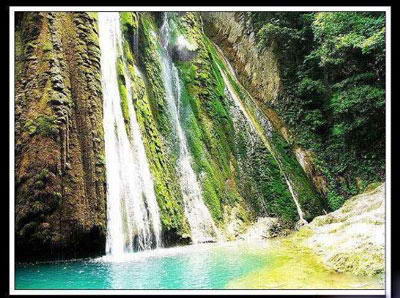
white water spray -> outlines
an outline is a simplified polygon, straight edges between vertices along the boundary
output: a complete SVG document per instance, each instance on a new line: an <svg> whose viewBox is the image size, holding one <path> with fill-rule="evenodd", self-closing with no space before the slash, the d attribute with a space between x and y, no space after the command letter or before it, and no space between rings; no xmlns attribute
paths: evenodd
<svg viewBox="0 0 400 298"><path fill-rule="evenodd" d="M131 122L125 124L122 112L120 95L118 87L117 66L117 58L122 52L122 40L119 13L111 12L99 12L98 24L99 28L99 38L101 53L101 65L104 108L105 157L106 163L107 185L107 231L106 254L119 259L125 253L161 246L161 228L159 212L154 191L154 187L146 156L141 134L131 99L131 84L129 76L125 74L125 78L128 95L128 110ZM131 134L129 137L125 125L129 125Z"/></svg>
<svg viewBox="0 0 400 298"><path fill-rule="evenodd" d="M168 44L170 37L170 30L167 16L165 13L161 30L161 34L163 50L161 54L162 64L162 71L161 75L163 79L166 92L168 109L171 115L171 120L179 142L179 149L178 172L180 176L180 183L182 190L185 214L188 220L191 230L192 242L197 243L215 241L219 234L208 209L203 201L201 188L198 181L195 173L191 165L191 157L188 148L187 140L180 121L180 114L179 110L181 90L180 89L180 82L177 69L173 63L171 58L168 53Z"/></svg>

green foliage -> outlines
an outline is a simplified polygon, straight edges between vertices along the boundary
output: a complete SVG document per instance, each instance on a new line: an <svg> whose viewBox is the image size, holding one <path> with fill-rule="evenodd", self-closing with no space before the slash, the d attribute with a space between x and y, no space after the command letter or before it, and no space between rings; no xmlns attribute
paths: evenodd
<svg viewBox="0 0 400 298"><path fill-rule="evenodd" d="M334 192L329 192L327 196L328 203L331 210L336 210L340 208L343 204L345 201L344 197Z"/></svg>
<svg viewBox="0 0 400 298"><path fill-rule="evenodd" d="M335 12L301 13L259 12L261 13L244 13L243 17L248 19L257 37L260 49L271 49L278 57L284 87L273 107L279 112L294 133L299 144L316 152L319 159L319 167L328 179L330 190L328 201L331 208L336 209L342 204L345 198L360 191L355 180L360 179L366 183L384 179L385 108L385 15L381 12Z"/></svg>
<svg viewBox="0 0 400 298"><path fill-rule="evenodd" d="M314 80L308 77L304 77L298 84L297 90L299 95L305 98L311 97L312 96L316 97L318 96L322 96L325 94L326 88L321 80Z"/></svg>
<svg viewBox="0 0 400 298"><path fill-rule="evenodd" d="M316 13L312 25L315 40L318 42L318 47L310 54L319 57L319 64L322 66L331 64L338 65L348 62L356 52L365 55L374 54L377 63L382 63L384 58L385 48L385 17L384 13L376 12L323 12Z"/></svg>
<svg viewBox="0 0 400 298"><path fill-rule="evenodd" d="M265 24L258 33L258 38L263 41L259 43L262 49L268 48L272 46L273 42L277 43L277 48L282 49L287 52L291 46L302 38L300 32L292 28L284 27L270 23Z"/></svg>
<svg viewBox="0 0 400 298"><path fill-rule="evenodd" d="M384 116L385 98L385 90L369 85L359 85L361 86L351 87L344 89L340 89L332 94L330 99L329 106L332 110L332 115L335 122L334 128L339 128L340 134L336 132L335 136L344 136L346 143L351 144L355 142L364 145L371 140L375 140L381 138L378 134L383 132L381 128L385 126L382 116Z"/></svg>

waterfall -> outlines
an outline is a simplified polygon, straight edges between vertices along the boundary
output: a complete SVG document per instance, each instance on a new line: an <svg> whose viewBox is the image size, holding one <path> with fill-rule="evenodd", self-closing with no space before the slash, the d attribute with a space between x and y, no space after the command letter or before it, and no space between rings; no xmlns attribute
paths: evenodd
<svg viewBox="0 0 400 298"><path fill-rule="evenodd" d="M299 217L299 222L302 223L306 222L304 218L304 215L299 202L296 194L292 187L292 183L283 170L281 163L275 155L271 149L269 142L263 134L256 127L254 119L250 116L242 102L236 93L231 83L227 77L224 71L218 66L220 72L224 81L228 93L234 105L241 110L246 120L247 120L252 131L256 134L262 139L264 143L273 155L283 175L288 188L296 207L297 212ZM237 79L234 71L232 67L228 61L224 57L221 50L215 45L223 59L229 70L231 74L235 79L235 81L239 83Z"/></svg>
<svg viewBox="0 0 400 298"><path fill-rule="evenodd" d="M188 148L187 140L180 121L180 110L179 112L181 89L180 82L177 69L173 63L168 51L168 45L170 37L170 31L167 14L165 12L163 22L161 29L161 37L162 47L161 51L162 71L161 75L164 83L168 108L174 129L179 142L179 147L178 170L184 203L185 214L188 220L191 231L192 241L195 243L215 241L218 237L218 231L208 209L203 201L201 188L191 164L191 157Z"/></svg>
<svg viewBox="0 0 400 298"><path fill-rule="evenodd" d="M152 178L146 156L141 134L132 101L129 75L125 74L125 78L128 95L128 110L131 122L125 124L121 106L121 100L118 86L117 67L117 58L122 54L122 36L120 28L120 18L118 12L99 12L98 24L99 28L99 40L101 52L101 65L103 94L105 153L107 184L107 230L106 253L114 257L120 257L125 253L161 246L161 240L160 236L161 230L160 218ZM131 136L128 135L125 125L129 125Z"/></svg>

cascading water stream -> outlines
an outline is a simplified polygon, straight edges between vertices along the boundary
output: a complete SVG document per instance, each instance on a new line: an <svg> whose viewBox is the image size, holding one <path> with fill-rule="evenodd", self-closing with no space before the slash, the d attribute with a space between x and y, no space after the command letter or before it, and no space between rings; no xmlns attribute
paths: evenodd
<svg viewBox="0 0 400 298"><path fill-rule="evenodd" d="M161 230L160 218L152 179L148 164L142 139L134 108L131 99L130 77L124 73L128 92L128 107L130 122L125 124L121 105L121 100L118 85L117 68L117 58L122 52L122 40L119 13L111 12L99 12L98 18L101 59L102 83L104 102L104 123L105 153L107 184L107 230L106 253L116 258L120 257L125 253L153 248L162 245L160 236ZM129 137L125 125L129 125L131 134Z"/></svg>
<svg viewBox="0 0 400 298"><path fill-rule="evenodd" d="M170 30L167 16L165 13L161 30L161 38L163 49L161 49L162 71L161 75L163 79L166 92L168 109L170 114L172 123L176 133L179 143L179 149L178 172L180 176L180 183L182 190L184 204L185 214L188 220L191 230L192 241L196 243L216 241L219 237L219 233L214 223L210 213L203 200L201 188L191 164L191 157L188 148L187 140L180 121L180 114L179 110L181 90L180 89L180 82L177 69L173 63L168 51L168 45L170 37Z"/></svg>
<svg viewBox="0 0 400 298"><path fill-rule="evenodd" d="M219 66L219 69L225 84L230 97L231 97L232 101L242 112L245 118L248 122L253 132L258 135L263 140L265 144L269 143L265 138L265 136L261 133L259 131L254 124L253 120L247 112L246 109L237 94L223 70ZM298 213L300 222L302 223L306 222L299 202L296 194L293 189L292 184L290 180L284 172L281 167L282 167L280 162L278 158L275 158L279 167L280 167L286 183L288 187L290 193L296 206L297 212ZM224 57L221 50L215 45L218 50L223 58L225 63L228 67L228 69L237 82L238 82L234 71L232 67L228 61ZM270 150L272 154L274 154L272 150Z"/></svg>

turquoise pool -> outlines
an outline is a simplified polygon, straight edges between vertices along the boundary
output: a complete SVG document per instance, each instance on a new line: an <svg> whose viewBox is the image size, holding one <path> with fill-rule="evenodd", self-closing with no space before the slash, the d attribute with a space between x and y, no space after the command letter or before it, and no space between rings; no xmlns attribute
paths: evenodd
<svg viewBox="0 0 400 298"><path fill-rule="evenodd" d="M16 289L223 289L230 281L267 265L272 261L265 251L267 251L262 243L233 242L218 244L205 244L171 248L151 251L139 252L127 255L122 259L114 260L106 257L94 259L63 262L57 262L42 264L32 264L16 265Z"/></svg>

